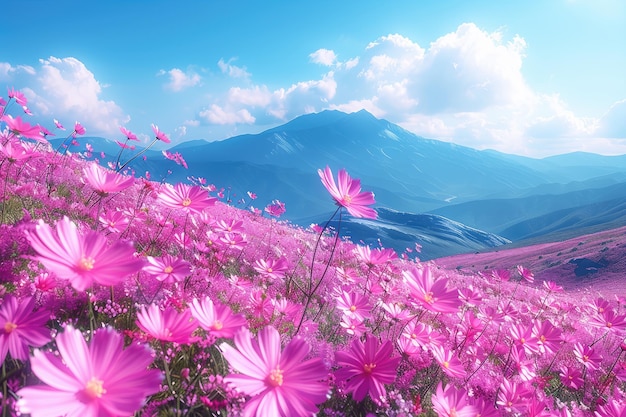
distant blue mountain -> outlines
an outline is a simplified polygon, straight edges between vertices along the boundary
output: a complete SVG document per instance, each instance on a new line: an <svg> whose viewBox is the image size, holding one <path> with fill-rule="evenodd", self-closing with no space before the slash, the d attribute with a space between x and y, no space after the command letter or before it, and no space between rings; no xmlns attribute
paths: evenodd
<svg viewBox="0 0 626 417"><path fill-rule="evenodd" d="M189 171L177 166L155 151L146 152L147 159L139 158L130 165L139 175L149 170L153 179L186 182L189 176L202 177L219 187L227 188L233 202L241 199L260 208L277 198L287 204L284 218L304 226L328 214L334 203L319 180L317 170L329 165L335 173L344 167L352 177L361 179L363 190L374 191L378 207L388 207L394 210L381 209L385 216L378 228L360 221L350 221L345 230L355 234L355 238L367 240L367 230L390 237L388 246L400 248L419 238L422 244L429 239L428 229L441 249L432 250L439 256L487 247L503 242L556 233L565 225L550 227L544 223L560 210L574 210L589 204L601 204L626 191L626 156L608 157L593 154L575 153L540 159L505 154L491 150L481 151L450 143L420 137L396 125L363 111L347 114L336 110L300 116L285 124L258 134L242 135L215 142L196 140L173 147L170 151L181 153L189 165ZM93 142L94 151L112 152L107 161L113 160L120 147L114 142L89 139ZM607 209L597 218L596 227L612 225L622 214ZM416 221L409 213L426 213L436 216ZM246 191L255 192L259 198L254 201L247 201ZM575 226L570 225L568 230L575 234ZM131 155L126 150L123 162ZM402 222L414 231L402 228Z"/></svg>

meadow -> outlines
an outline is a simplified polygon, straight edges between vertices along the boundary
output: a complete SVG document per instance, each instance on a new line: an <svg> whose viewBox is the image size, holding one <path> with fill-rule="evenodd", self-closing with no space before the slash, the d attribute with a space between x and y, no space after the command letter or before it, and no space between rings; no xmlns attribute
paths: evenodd
<svg viewBox="0 0 626 417"><path fill-rule="evenodd" d="M468 272L420 261L417 246L399 254L387 248L362 246L344 239L325 223L304 228L280 220L287 207L278 200L265 202L250 189L243 207L234 207L222 191L229 184L211 184L210 178L175 184L151 181L149 173L138 175L123 151L138 138L121 127L120 154L108 161L108 169L89 159L99 155L98 148L75 152L86 129L78 123L66 129L58 120L48 128L28 123L27 98L20 92L9 88L8 99L0 99L0 242L0 343L2 416L310 416L624 416L626 379L626 299L589 290L565 290L555 281L539 281L525 264ZM352 216L376 219L375 196L347 172L319 166L320 186L328 190L329 221ZM184 155L164 153L177 169L186 170ZM67 139L55 150L47 139L56 134ZM153 125L154 141L170 142L168 137Z"/></svg>

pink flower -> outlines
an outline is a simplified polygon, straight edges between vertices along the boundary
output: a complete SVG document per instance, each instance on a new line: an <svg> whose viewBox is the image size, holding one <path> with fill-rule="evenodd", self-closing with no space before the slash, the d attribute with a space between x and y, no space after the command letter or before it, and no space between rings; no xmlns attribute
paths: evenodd
<svg viewBox="0 0 626 417"><path fill-rule="evenodd" d="M156 139L157 139L167 144L171 143L170 139L167 136L167 135L159 130L158 126L152 124L152 129L155 135Z"/></svg>
<svg viewBox="0 0 626 417"><path fill-rule="evenodd" d="M99 222L109 231L113 233L121 233L125 230L129 223L129 219L128 215L121 210L117 209L118 210L110 210L106 211L103 215L99 216Z"/></svg>
<svg viewBox="0 0 626 417"><path fill-rule="evenodd" d="M102 285L114 285L120 282L127 276L140 270L143 265L143 261L134 257L134 249L131 244L118 240L107 246L107 239L102 235L93 231L88 231L84 234L79 234L75 223L65 217L56 223L56 232L41 219L34 229L26 232L28 238L33 248L39 255L34 258L41 262L49 271L54 273L60 278L70 280L72 286L79 291L84 291L95 282Z"/></svg>
<svg viewBox="0 0 626 417"><path fill-rule="evenodd" d="M21 106L26 106L27 104L27 99L23 93L13 88L9 89L8 90L8 97L11 98L15 99L16 103L20 105Z"/></svg>
<svg viewBox="0 0 626 417"><path fill-rule="evenodd" d="M451 385L447 385L445 389L442 388L442 383L440 382L437 387L436 391L431 398L433 406L433 410L441 417L474 417L478 414L478 410L474 406L469 404L467 393L466 391L457 389Z"/></svg>
<svg viewBox="0 0 626 417"><path fill-rule="evenodd" d="M278 259L271 258L267 260L261 259L256 260L253 268L263 277L272 281L277 280L284 278L285 273L288 269L287 261L285 257L282 257Z"/></svg>
<svg viewBox="0 0 626 417"><path fill-rule="evenodd" d="M441 346L434 345L431 348L434 358L438 362L442 369L445 374L452 378L461 378L465 377L466 373L460 360L453 353L453 352Z"/></svg>
<svg viewBox="0 0 626 417"><path fill-rule="evenodd" d="M152 362L152 355L149 349L141 345L133 344L124 349L124 337L110 328L100 329L95 332L88 346L79 330L67 325L64 332L57 336L56 341L60 357L52 353L35 350L31 363L33 372L45 385L26 387L17 392L22 397L18 404L21 413L29 413L34 417L60 416L103 417L110 417L133 414L142 407L146 397L159 391L162 375L158 370L148 368Z"/></svg>
<svg viewBox="0 0 626 417"><path fill-rule="evenodd" d="M592 348L579 342L574 345L573 351L576 358L584 367L590 370L597 370L600 366L602 359L601 355Z"/></svg>
<svg viewBox="0 0 626 417"><path fill-rule="evenodd" d="M427 265L420 269L414 268L408 271L404 271L403 274L406 283L409 288L411 296L416 304L420 305L428 310L435 312L448 313L452 313L456 312L461 304L458 294L458 289L448 290L447 285L448 280L441 278L436 280L430 267Z"/></svg>
<svg viewBox="0 0 626 417"><path fill-rule="evenodd" d="M115 192L121 191L131 186L134 182L134 178L130 176L124 176L112 171L110 171L100 166L96 163L89 163L83 168L84 180L97 192L104 195Z"/></svg>
<svg viewBox="0 0 626 417"><path fill-rule="evenodd" d="M4 121L7 125L10 132L17 136L25 138L33 139L38 141L45 142L45 140L41 134L41 130L40 126L32 126L28 123L23 121L20 116L14 118L10 115L4 115L0 120Z"/></svg>
<svg viewBox="0 0 626 417"><path fill-rule="evenodd" d="M86 129L78 122L75 122L74 133L71 135L74 137L77 135L83 135L86 133Z"/></svg>
<svg viewBox="0 0 626 417"><path fill-rule="evenodd" d="M217 199L209 196L205 190L198 186L191 186L181 183L177 183L176 185L164 184L159 193L158 198L164 206L171 208L180 209L187 213L200 213L206 208L215 204Z"/></svg>
<svg viewBox="0 0 626 417"><path fill-rule="evenodd" d="M369 304L368 299L364 296L352 291L341 290L341 292L336 297L336 302L337 306L344 314L362 321L366 318L370 317L371 306Z"/></svg>
<svg viewBox="0 0 626 417"><path fill-rule="evenodd" d="M168 283L180 282L181 281L191 274L191 264L183 259L174 257L166 253L163 257L157 257L147 256L146 258L148 265L144 266L143 270L159 281L162 281Z"/></svg>
<svg viewBox="0 0 626 417"><path fill-rule="evenodd" d="M323 184L335 201L338 206L346 208L350 214L356 217L375 219L377 218L377 214L375 210L365 206L375 204L374 194L371 192L361 192L361 185L360 180L352 179L346 171L342 168L338 173L338 179L336 184L331 169L327 166L324 171L318 168L318 173Z"/></svg>
<svg viewBox="0 0 626 417"><path fill-rule="evenodd" d="M236 332L247 324L246 319L240 314L234 314L228 306L220 304L215 305L208 296L202 300L194 299L191 304L190 308L192 316L196 318L202 328L210 332L211 335L220 338L232 338Z"/></svg>
<svg viewBox="0 0 626 417"><path fill-rule="evenodd" d="M372 266L386 263L398 258L397 253L392 249L385 249L377 248L373 250L368 246L363 246L357 245L354 251L358 258L365 262L368 266Z"/></svg>
<svg viewBox="0 0 626 417"><path fill-rule="evenodd" d="M521 277L522 278L529 283L533 283L534 281L534 274L528 269L522 266L523 265L517 265L517 270Z"/></svg>
<svg viewBox="0 0 626 417"><path fill-rule="evenodd" d="M188 344L193 342L198 338L192 337L192 333L198 328L198 322L192 317L189 309L179 312L170 306L164 311L160 309L157 305L152 304L147 308L141 309L137 314L137 324L140 329L157 340L173 342L181 344Z"/></svg>
<svg viewBox="0 0 626 417"><path fill-rule="evenodd" d="M379 347L379 341L375 336L367 334L365 344L358 339L353 340L351 347L348 351L341 351L336 353L336 359L341 368L334 373L338 381L345 382L347 391L352 394L354 400L360 402L369 394L370 398L376 402L387 395L384 384L390 384L395 381L398 363L400 362L400 357L393 357L393 346L391 341L387 340Z"/></svg>
<svg viewBox="0 0 626 417"><path fill-rule="evenodd" d="M50 330L45 326L50 317L49 312L44 310L34 311L35 300L31 297L20 300L10 295L4 297L3 303L0 307L0 363L4 362L8 351L12 358L25 361L29 358L29 346L39 347L42 346L51 340Z"/></svg>
<svg viewBox="0 0 626 417"><path fill-rule="evenodd" d="M53 120L56 127L61 130L65 130L65 128L63 126L58 120L55 119Z"/></svg>
<svg viewBox="0 0 626 417"><path fill-rule="evenodd" d="M277 217L279 217L286 212L285 205L284 203L279 201L280 200L273 200L271 204L267 205L265 208L265 212L266 212L272 216Z"/></svg>
<svg viewBox="0 0 626 417"><path fill-rule="evenodd" d="M326 382L327 370L321 358L304 359L309 355L310 348L304 340L298 337L292 339L281 353L280 334L275 328L268 326L259 331L255 341L247 328L243 328L235 336L236 349L224 342L220 347L231 368L240 374L229 374L224 380L231 383L241 392L250 396L243 411L243 417L262 416L288 417L293 416L309 416L318 412L317 404L323 403L329 390Z"/></svg>
<svg viewBox="0 0 626 417"><path fill-rule="evenodd" d="M120 126L119 128L122 134L127 137L128 140L137 141L138 141L137 136L133 133L125 128Z"/></svg>

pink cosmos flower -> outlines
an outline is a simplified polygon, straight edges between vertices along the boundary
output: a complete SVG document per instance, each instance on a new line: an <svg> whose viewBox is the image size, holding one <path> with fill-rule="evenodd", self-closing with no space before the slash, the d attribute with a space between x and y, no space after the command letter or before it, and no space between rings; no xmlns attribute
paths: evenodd
<svg viewBox="0 0 626 417"><path fill-rule="evenodd" d="M465 377L466 373L464 369L463 365L458 358L453 352L447 349L442 346L435 345L431 346L431 350L435 359L439 364L445 374L452 378L461 378Z"/></svg>
<svg viewBox="0 0 626 417"><path fill-rule="evenodd" d="M27 104L27 99L23 93L17 90L16 91L13 87L9 89L8 90L8 96L9 98L13 98L16 102L18 104L21 106L26 106Z"/></svg>
<svg viewBox="0 0 626 417"><path fill-rule="evenodd" d="M0 363L3 363L8 352L10 353L12 358L25 361L29 358L29 346L39 347L42 346L51 340L50 330L45 326L50 317L49 312L44 310L34 311L35 299L31 297L20 300L10 295L4 297L3 303L0 307Z"/></svg>
<svg viewBox="0 0 626 417"><path fill-rule="evenodd" d="M457 389L451 385L447 385L445 389L443 389L441 381L437 387L436 392L431 396L434 411L441 417L474 417L478 415L478 410L472 405L470 405L466 390Z"/></svg>
<svg viewBox="0 0 626 417"><path fill-rule="evenodd" d="M143 270L159 281L170 283L179 282L183 280L191 274L191 264L183 259L182 258L174 257L168 254L165 254L161 257L157 257L147 256L146 258L148 265L144 266Z"/></svg>
<svg viewBox="0 0 626 417"><path fill-rule="evenodd" d="M45 142L45 140L41 134L41 128L37 125L32 127L29 123L22 121L20 115L14 118L10 115L4 115L0 120L4 121L7 125L10 132L17 136L25 138L33 139L38 141Z"/></svg>
<svg viewBox="0 0 626 417"><path fill-rule="evenodd" d="M232 338L238 330L245 326L248 323L243 315L233 313L229 307L220 303L215 304L208 296L202 300L194 299L190 306L192 316L196 318L202 328L210 332L211 335L217 338Z"/></svg>
<svg viewBox="0 0 626 417"><path fill-rule="evenodd" d="M83 135L86 133L86 129L78 122L75 122L75 125L74 130L72 136L74 137L77 135Z"/></svg>
<svg viewBox="0 0 626 417"><path fill-rule="evenodd" d="M121 191L131 186L134 182L134 178L130 176L124 176L112 171L110 171L100 166L96 163L89 163L83 168L84 180L97 192L104 195L115 192Z"/></svg>
<svg viewBox="0 0 626 417"><path fill-rule="evenodd" d="M70 280L71 285L78 291L84 291L94 283L108 286L115 285L120 282L127 276L140 270L143 265L143 260L134 257L134 249L132 245L126 242L118 240L107 246L107 239L99 233L92 231L80 234L75 223L65 217L56 223L56 232L41 219L34 229L25 232L33 248L39 254L34 259L40 261L49 271L54 273L60 278Z"/></svg>
<svg viewBox="0 0 626 417"><path fill-rule="evenodd" d="M522 266L523 265L517 265L517 270L521 277L522 278L529 283L533 283L534 281L534 274L528 269Z"/></svg>
<svg viewBox="0 0 626 417"><path fill-rule="evenodd" d="M43 156L41 153L34 151L34 148L23 142L19 140L15 140L9 139L4 145L0 142L0 153L4 154L9 162L10 163L15 163L22 162L28 159L33 158L39 158Z"/></svg>
<svg viewBox="0 0 626 417"><path fill-rule="evenodd" d="M626 403L618 401L617 399L612 399L606 404L598 407L598 408L594 413L594 417L622 417L626 415Z"/></svg>
<svg viewBox="0 0 626 417"><path fill-rule="evenodd" d="M433 272L429 266L425 265L422 269L413 268L408 271L402 272L414 302L432 312L451 313L456 312L461 304L458 294L458 290L454 289L450 290L447 287L448 280L444 278L435 279Z"/></svg>
<svg viewBox="0 0 626 417"><path fill-rule="evenodd" d="M61 130L65 130L65 128L63 126L58 120L55 119L53 120L56 127Z"/></svg>
<svg viewBox="0 0 626 417"><path fill-rule="evenodd" d="M266 212L272 216L277 217L279 217L286 212L285 205L284 203L278 200L273 200L271 204L270 204L265 207L265 212Z"/></svg>
<svg viewBox="0 0 626 417"><path fill-rule="evenodd" d="M378 248L371 250L370 246L365 246L357 245L354 251L358 258L362 260L366 264L371 267L371 266L383 264L391 261L398 258L397 253L392 249L384 248L386 249Z"/></svg>
<svg viewBox="0 0 626 417"><path fill-rule="evenodd" d="M165 133L160 131L157 125L152 124L151 126L156 138L157 139L167 144L171 143L171 141Z"/></svg>
<svg viewBox="0 0 626 417"><path fill-rule="evenodd" d="M288 269L287 261L285 257L281 257L277 259L271 258L267 260L261 259L256 260L253 268L263 277L272 281L277 280L284 278L285 274Z"/></svg>
<svg viewBox="0 0 626 417"><path fill-rule="evenodd" d="M124 337L110 328L100 329L95 332L88 346L79 330L67 325L64 332L55 337L60 357L52 353L35 350L31 363L33 373L46 385L41 385L22 388L17 394L22 397L18 404L21 413L30 413L32 417L62 416L83 417L112 417L124 415L133 415L144 404L146 397L159 391L162 375L157 369L148 369L153 360L151 351L143 345L133 344L124 349Z"/></svg>
<svg viewBox="0 0 626 417"><path fill-rule="evenodd" d="M122 134L127 137L128 140L137 141L138 141L138 139L136 135L130 131L125 128L121 126L119 128Z"/></svg>
<svg viewBox="0 0 626 417"><path fill-rule="evenodd" d="M225 380L233 384L238 391L250 396L243 411L243 417L262 416L288 417L293 416L310 416L318 411L317 405L325 401L329 390L326 382L327 370L321 358L304 359L309 355L310 347L302 338L297 337L291 340L281 353L280 335L275 328L268 326L259 331L256 340L252 338L249 330L245 328L236 333L234 341L237 349L226 343L221 344L220 348L232 369L240 373L228 375Z"/></svg>
<svg viewBox="0 0 626 417"><path fill-rule="evenodd" d="M351 178L349 174L342 168L338 173L337 183L335 183L331 169L327 166L324 171L318 168L318 173L323 184L335 201L338 206L346 208L350 214L356 217L362 218L377 219L377 214L375 210L365 206L375 204L374 194L371 192L361 192L361 185L360 180Z"/></svg>
<svg viewBox="0 0 626 417"><path fill-rule="evenodd" d="M573 367L567 366L562 366L560 369L560 379L563 385L571 389L576 390L582 386L584 382L582 376L582 372L578 369Z"/></svg>
<svg viewBox="0 0 626 417"><path fill-rule="evenodd" d="M595 327L604 328L609 332L621 335L626 331L626 314L618 314L611 308L609 308L596 315L592 316L589 321L589 324Z"/></svg>
<svg viewBox="0 0 626 417"><path fill-rule="evenodd" d="M197 339L191 335L198 328L198 322L192 317L189 309L179 312L170 306L164 311L160 309L157 305L152 304L147 308L141 309L137 314L137 324L140 329L157 340L173 342L181 344L188 344L193 342Z"/></svg>
<svg viewBox="0 0 626 417"><path fill-rule="evenodd" d="M336 359L341 368L335 372L336 380L346 383L347 392L352 393L353 399L358 402L362 401L369 394L370 398L376 402L387 395L384 384L390 384L395 381L398 364L401 358L392 356L393 352L393 346L391 341L387 340L379 347L379 341L375 336L368 334L364 343L358 339L354 339L349 351L340 351L336 353Z"/></svg>
<svg viewBox="0 0 626 417"><path fill-rule="evenodd" d="M113 233L121 233L125 230L129 223L129 218L126 213L118 209L116 210L108 210L103 213L99 218L99 222L109 231Z"/></svg>
<svg viewBox="0 0 626 417"><path fill-rule="evenodd" d="M586 368L590 370L597 370L600 366L602 359L601 355L592 348L579 342L574 345L573 351L574 355L578 361Z"/></svg>
<svg viewBox="0 0 626 417"><path fill-rule="evenodd" d="M548 320L542 322L536 321L533 327L532 335L537 339L537 344L541 353L553 354L557 351L561 343L561 337L562 333L561 330L556 327Z"/></svg>
<svg viewBox="0 0 626 417"><path fill-rule="evenodd" d="M371 307L366 297L353 291L347 291L342 289L340 293L336 297L336 302L337 308L343 312L343 314L357 319L361 321L371 316Z"/></svg>
<svg viewBox="0 0 626 417"><path fill-rule="evenodd" d="M209 196L205 190L198 186L191 186L181 183L177 183L176 185L164 184L157 197L164 206L176 209L180 209L187 213L200 213L206 208L215 204L217 199Z"/></svg>

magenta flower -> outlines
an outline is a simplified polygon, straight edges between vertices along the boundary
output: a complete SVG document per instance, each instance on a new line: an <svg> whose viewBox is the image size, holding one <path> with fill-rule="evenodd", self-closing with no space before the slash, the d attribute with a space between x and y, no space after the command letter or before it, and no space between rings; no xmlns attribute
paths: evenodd
<svg viewBox="0 0 626 417"><path fill-rule="evenodd" d="M336 302L337 308L343 312L343 314L360 320L361 321L371 316L371 307L366 297L353 291L347 291L342 289L341 292L336 295Z"/></svg>
<svg viewBox="0 0 626 417"><path fill-rule="evenodd" d="M34 311L35 299L31 297L20 300L10 295L4 297L3 303L0 307L0 363L3 363L8 353L10 353L12 358L24 361L28 360L29 354L29 346L38 347L42 346L51 340L50 330L45 326L50 317L49 312L44 310Z"/></svg>
<svg viewBox="0 0 626 417"><path fill-rule="evenodd" d="M16 102L18 104L21 106L26 106L27 104L27 99L23 93L18 90L16 90L12 87L11 89L8 89L8 96L9 98L13 98Z"/></svg>
<svg viewBox="0 0 626 417"><path fill-rule="evenodd" d="M198 321L201 327L217 338L232 338L236 332L247 324L245 317L243 315L233 313L229 307L220 303L215 304L208 296L202 300L194 299L190 306L191 313Z"/></svg>
<svg viewBox="0 0 626 417"><path fill-rule="evenodd" d="M600 366L602 359L601 355L592 348L579 342L574 345L573 352L576 359L586 368L590 370L597 370Z"/></svg>
<svg viewBox="0 0 626 417"><path fill-rule="evenodd" d="M20 115L14 118L10 115L4 115L0 120L4 121L7 125L10 132L17 136L33 139L38 141L45 142L45 140L41 134L41 128L37 125L32 127L29 123L22 121Z"/></svg>
<svg viewBox="0 0 626 417"><path fill-rule="evenodd" d="M335 372L336 380L346 383L347 392L352 393L353 399L358 402L362 401L369 394L370 398L376 402L387 395L384 385L395 382L397 367L401 357L393 357L393 346L391 341L387 340L379 347L379 340L374 336L368 334L364 343L358 339L354 339L349 350L336 352L336 359L341 368Z"/></svg>
<svg viewBox="0 0 626 417"><path fill-rule="evenodd" d="M284 203L278 200L273 200L271 204L268 204L265 208L265 212L266 212L272 216L277 217L279 217L286 212L285 205Z"/></svg>
<svg viewBox="0 0 626 417"><path fill-rule="evenodd" d="M302 338L297 337L291 340L281 353L280 333L274 328L269 326L259 331L256 340L252 338L250 331L244 328L237 332L234 339L237 350L225 342L219 346L231 367L240 374L229 374L224 380L231 383L241 392L250 396L243 411L243 417L262 416L288 417L293 416L311 416L318 411L317 405L325 401L329 390L326 382L327 370L321 358L304 359L309 355L310 347Z"/></svg>
<svg viewBox="0 0 626 417"><path fill-rule="evenodd" d="M338 173L338 179L336 184L331 169L327 166L324 171L317 169L322 182L338 206L346 208L350 214L356 217L362 218L377 219L377 214L375 210L365 206L375 204L374 194L371 192L361 192L361 185L360 180L351 178L347 172L342 168Z"/></svg>
<svg viewBox="0 0 626 417"><path fill-rule="evenodd" d="M123 135L127 137L128 140L137 141L138 141L138 139L136 135L130 131L125 128L120 126L119 128Z"/></svg>
<svg viewBox="0 0 626 417"><path fill-rule="evenodd" d="M110 171L100 166L96 163L89 163L83 169L84 178L89 185L96 191L101 194L105 195L109 193L118 192L130 187L134 182L134 178L130 176L124 176L112 171Z"/></svg>
<svg viewBox="0 0 626 417"><path fill-rule="evenodd" d="M65 130L65 129L61 123L56 119L53 120L56 127L61 130Z"/></svg>
<svg viewBox="0 0 626 417"><path fill-rule="evenodd" d="M271 258L267 260L261 259L256 260L253 268L263 277L267 279L272 281L277 280L284 278L286 271L288 270L288 266L286 258L280 257L279 259Z"/></svg>
<svg viewBox="0 0 626 417"><path fill-rule="evenodd" d="M157 340L173 342L181 344L188 344L197 340L191 335L198 328L198 322L192 317L189 309L179 312L170 306L164 311L160 309L157 305L153 304L137 313L137 324L140 329Z"/></svg>
<svg viewBox="0 0 626 417"><path fill-rule="evenodd" d="M469 404L469 400L466 391L457 389L451 385L447 385L444 390L442 387L441 381L437 387L436 391L431 398L433 406L433 410L441 417L474 417L482 414L479 414L477 408Z"/></svg>
<svg viewBox="0 0 626 417"><path fill-rule="evenodd" d="M147 256L146 258L148 265L144 266L143 270L159 281L170 283L179 282L183 280L191 274L191 264L183 259L181 258L174 257L166 253L164 256L160 257Z"/></svg>
<svg viewBox="0 0 626 417"><path fill-rule="evenodd" d="M529 283L533 283L534 281L534 274L530 270L526 268L521 265L517 265L517 270L521 277L522 278Z"/></svg>
<svg viewBox="0 0 626 417"><path fill-rule="evenodd" d="M158 198L164 206L182 210L187 213L200 213L206 208L215 204L217 199L209 196L205 190L198 186L191 186L181 183L179 183L173 186L169 184L164 184L159 193Z"/></svg>
<svg viewBox="0 0 626 417"><path fill-rule="evenodd" d="M456 312L461 304L458 294L458 290L454 289L450 290L447 287L448 280L444 278L435 279L434 275L430 267L427 265L420 269L414 268L408 271L404 271L403 274L406 283L409 288L411 296L414 302L430 311L444 313L452 313Z"/></svg>
<svg viewBox="0 0 626 417"><path fill-rule="evenodd" d="M462 378L466 376L466 373L464 369L463 365L458 358L452 351L441 346L435 345L430 347L435 359L439 364L445 374L452 378Z"/></svg>
<svg viewBox="0 0 626 417"><path fill-rule="evenodd" d="M72 136L74 137L77 135L83 135L86 133L86 129L78 122L75 122L75 125L74 130Z"/></svg>
<svg viewBox="0 0 626 417"><path fill-rule="evenodd" d="M167 144L171 143L171 141L165 133L160 131L157 125L152 124L152 129L155 135L156 139L157 139Z"/></svg>
<svg viewBox="0 0 626 417"><path fill-rule="evenodd" d="M56 223L56 232L41 219L33 230L25 231L33 249L39 254L33 258L39 261L50 271L60 278L70 280L72 286L79 291L84 291L94 283L110 286L119 283L127 276L140 270L143 265L143 260L134 257L134 249L131 244L118 240L107 246L107 239L102 235L93 231L88 231L84 234L79 234L76 224L65 217Z"/></svg>
<svg viewBox="0 0 626 417"><path fill-rule="evenodd" d="M133 344L124 349L124 337L110 328L100 329L95 332L88 346L79 330L67 325L64 332L57 336L56 341L60 357L52 353L35 350L31 363L33 372L45 385L26 387L17 392L22 397L18 404L21 413L30 413L32 417L62 416L85 417L111 417L134 414L144 404L146 397L159 391L162 375L157 369L148 369L152 361L152 355L149 349L141 345Z"/></svg>

